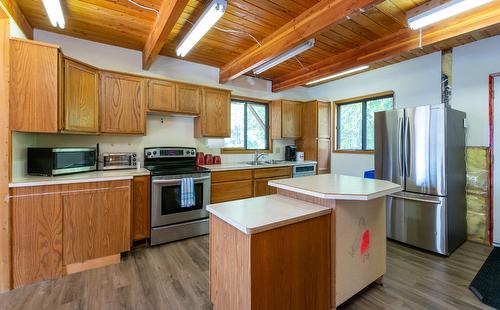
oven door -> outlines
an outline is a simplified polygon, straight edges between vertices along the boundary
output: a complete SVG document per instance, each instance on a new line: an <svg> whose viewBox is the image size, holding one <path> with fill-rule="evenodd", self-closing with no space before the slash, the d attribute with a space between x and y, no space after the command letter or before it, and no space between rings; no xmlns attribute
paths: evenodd
<svg viewBox="0 0 500 310"><path fill-rule="evenodd" d="M206 207L210 200L210 193L211 179L210 174L204 173L199 174L166 176L154 176L152 179L152 206L151 219L152 227L156 227L161 226L196 220L209 217ZM184 177L194 177L194 182L195 198L196 204L192 207L187 207L183 208L181 205L181 179Z"/></svg>

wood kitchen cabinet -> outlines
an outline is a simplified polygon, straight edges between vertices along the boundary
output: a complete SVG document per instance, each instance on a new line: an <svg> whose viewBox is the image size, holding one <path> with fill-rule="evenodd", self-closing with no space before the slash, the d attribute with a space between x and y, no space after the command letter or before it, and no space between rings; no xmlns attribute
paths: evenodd
<svg viewBox="0 0 500 310"><path fill-rule="evenodd" d="M304 103L304 112L302 120L303 126L302 135L301 139L297 141L297 147L299 151L303 151L304 153L305 160L310 160L317 161L317 170L318 174L330 173L331 141L331 105L329 102L313 101L311 102Z"/></svg>
<svg viewBox="0 0 500 310"><path fill-rule="evenodd" d="M142 240L146 239L150 237L150 176L138 176L133 178L133 185L132 224L132 240L135 241Z"/></svg>
<svg viewBox="0 0 500 310"><path fill-rule="evenodd" d="M13 131L34 132L47 132L54 133L59 131L59 109L62 98L62 90L61 79L62 73L61 61L62 55L59 50L58 46L34 41L19 39L10 39L10 126Z"/></svg>
<svg viewBox="0 0 500 310"><path fill-rule="evenodd" d="M12 279L14 288L35 282L55 278L83 269L79 266L93 259L94 266L103 263L98 260L111 256L115 256L130 249L130 235L131 189L129 180L111 181L12 188L10 192L10 198L12 237Z"/></svg>
<svg viewBox="0 0 500 310"><path fill-rule="evenodd" d="M299 102L292 101L286 100L277 100L272 102L271 109L272 116L271 121L272 132L271 133L273 139L292 138L296 139L301 137L302 133L302 112L303 104Z"/></svg>
<svg viewBox="0 0 500 310"><path fill-rule="evenodd" d="M95 68L74 60L64 59L64 92L63 117L61 129L64 131L88 133L98 133L99 129L98 106L98 70Z"/></svg>
<svg viewBox="0 0 500 310"><path fill-rule="evenodd" d="M249 198L253 197L253 172L250 168L249 170L234 170L228 171L212 172L211 179L211 203L218 203L233 200Z"/></svg>
<svg viewBox="0 0 500 310"><path fill-rule="evenodd" d="M254 197L276 194L278 190L274 187L268 186L268 182L271 180L283 179L292 177L292 167L278 167L276 168L263 168L254 170Z"/></svg>
<svg viewBox="0 0 500 310"><path fill-rule="evenodd" d="M146 94L145 79L141 77L102 71L100 73L100 113L100 130L102 133L119 134L129 134L144 135L146 131L146 115L145 102Z"/></svg>
<svg viewBox="0 0 500 310"><path fill-rule="evenodd" d="M230 91L210 88L203 88L202 93L202 105L201 114L199 118L195 120L195 132L197 137L231 137L231 126L230 122L231 114L231 95Z"/></svg>
<svg viewBox="0 0 500 310"><path fill-rule="evenodd" d="M63 264L67 265L106 256L114 255L130 250L130 181L124 181L104 182L79 184L77 187L62 194L63 212L63 245L64 254Z"/></svg>
<svg viewBox="0 0 500 310"><path fill-rule="evenodd" d="M161 80L148 80L147 99L147 103L149 111L164 112L177 112L176 93L176 84L172 82Z"/></svg>
<svg viewBox="0 0 500 310"><path fill-rule="evenodd" d="M185 114L189 114L198 115L200 112L200 107L202 98L201 97L201 91L202 91L201 87L195 85L176 83L175 88L176 92L175 97L176 95L176 112Z"/></svg>
<svg viewBox="0 0 500 310"><path fill-rule="evenodd" d="M42 186L44 187L12 188L10 193L12 197L10 201L12 213L11 217L12 237L12 273L13 287L17 288L24 285L39 281L56 278L63 275L63 249L62 200L60 195L44 195L43 193L58 191L59 186Z"/></svg>

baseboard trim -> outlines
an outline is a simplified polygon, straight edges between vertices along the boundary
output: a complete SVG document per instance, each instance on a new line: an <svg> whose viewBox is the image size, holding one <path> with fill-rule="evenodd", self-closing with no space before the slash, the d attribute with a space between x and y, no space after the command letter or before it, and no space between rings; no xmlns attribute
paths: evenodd
<svg viewBox="0 0 500 310"><path fill-rule="evenodd" d="M93 269L99 268L120 263L120 254L115 254L117 255L113 255L94 259L85 261L80 263L76 263L67 265L65 267L66 274L71 274L80 272Z"/></svg>

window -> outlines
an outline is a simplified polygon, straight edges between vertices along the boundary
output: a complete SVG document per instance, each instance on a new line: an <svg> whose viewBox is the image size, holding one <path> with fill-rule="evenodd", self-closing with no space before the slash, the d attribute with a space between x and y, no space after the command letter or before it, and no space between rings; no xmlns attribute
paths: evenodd
<svg viewBox="0 0 500 310"><path fill-rule="evenodd" d="M374 113L393 109L394 103L392 91L391 93L387 93L345 101L337 102L337 120L336 118L337 139L336 150L341 151L369 151L374 150Z"/></svg>
<svg viewBox="0 0 500 310"><path fill-rule="evenodd" d="M225 150L239 150L243 151L247 150L251 151L256 150L269 150L269 108L268 104L233 99L231 103L231 138L226 138L224 142Z"/></svg>

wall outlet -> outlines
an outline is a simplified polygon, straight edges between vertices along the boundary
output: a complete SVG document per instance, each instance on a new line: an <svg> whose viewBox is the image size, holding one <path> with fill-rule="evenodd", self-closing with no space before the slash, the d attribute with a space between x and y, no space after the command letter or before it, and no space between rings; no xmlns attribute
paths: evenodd
<svg viewBox="0 0 500 310"><path fill-rule="evenodd" d="M280 154L281 153L281 149L282 148L278 147L276 149L276 154Z"/></svg>
<svg viewBox="0 0 500 310"><path fill-rule="evenodd" d="M469 128L469 124L468 119L464 119L463 122L463 127L465 128Z"/></svg>

